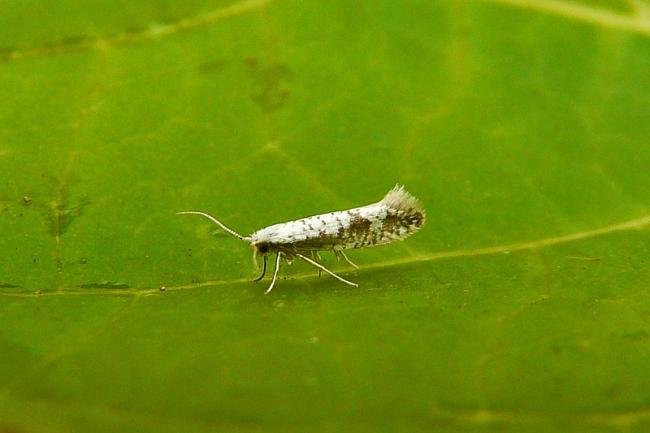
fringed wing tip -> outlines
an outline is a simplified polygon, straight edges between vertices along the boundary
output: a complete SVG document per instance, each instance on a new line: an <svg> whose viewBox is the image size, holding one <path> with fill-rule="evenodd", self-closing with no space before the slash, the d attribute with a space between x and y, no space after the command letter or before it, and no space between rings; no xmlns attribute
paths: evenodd
<svg viewBox="0 0 650 433"><path fill-rule="evenodd" d="M389 207L395 209L404 211L408 213L419 213L424 216L425 212L419 200L410 194L402 185L396 184L394 188L387 193L381 201Z"/></svg>

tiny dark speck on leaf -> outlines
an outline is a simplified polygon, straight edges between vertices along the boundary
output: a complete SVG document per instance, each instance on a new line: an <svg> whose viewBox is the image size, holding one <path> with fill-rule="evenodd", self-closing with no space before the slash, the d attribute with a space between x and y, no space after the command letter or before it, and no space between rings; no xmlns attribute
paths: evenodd
<svg viewBox="0 0 650 433"><path fill-rule="evenodd" d="M227 62L223 59L216 59L209 61L205 62L199 65L198 70L202 73L214 73L219 72L225 68Z"/></svg>
<svg viewBox="0 0 650 433"><path fill-rule="evenodd" d="M606 389L604 393L608 398L616 398L620 396L621 392L620 388L616 386L611 386Z"/></svg>
<svg viewBox="0 0 650 433"><path fill-rule="evenodd" d="M258 64L258 62L257 58L250 56L251 57L247 57L244 59L244 63L248 66L252 68L257 68Z"/></svg>
<svg viewBox="0 0 650 433"><path fill-rule="evenodd" d="M144 32L145 29L143 27L137 26L130 26L132 27L128 27L125 31L126 34L135 34Z"/></svg>
<svg viewBox="0 0 650 433"><path fill-rule="evenodd" d="M75 36L70 36L65 38L61 40L60 44L63 46L76 45L78 45L88 40L89 38L85 36L79 35L73 35Z"/></svg>

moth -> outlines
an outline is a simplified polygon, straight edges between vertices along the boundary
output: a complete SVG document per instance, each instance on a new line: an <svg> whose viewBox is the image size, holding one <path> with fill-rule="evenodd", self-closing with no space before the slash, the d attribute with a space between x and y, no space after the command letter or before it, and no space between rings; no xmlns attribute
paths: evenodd
<svg viewBox="0 0 650 433"><path fill-rule="evenodd" d="M282 260L290 264L293 259L298 258L318 268L319 273L324 272L346 284L357 287L356 283L347 280L323 266L319 252L329 250L335 253L337 260L341 257L351 266L358 268L345 254L346 249L370 247L386 244L396 240L402 240L419 230L425 222L425 212L419 201L405 190L404 186L396 185L380 201L361 207L316 215L292 221L272 225L257 231L248 236L244 236L231 229L214 217L202 211L186 211L176 213L180 215L194 214L202 216L210 220L230 235L249 243L253 251L253 261L257 264L257 255L263 256L263 273L253 281L259 281L266 275L268 255L275 254L275 266L271 282L265 293L269 293L275 285Z"/></svg>

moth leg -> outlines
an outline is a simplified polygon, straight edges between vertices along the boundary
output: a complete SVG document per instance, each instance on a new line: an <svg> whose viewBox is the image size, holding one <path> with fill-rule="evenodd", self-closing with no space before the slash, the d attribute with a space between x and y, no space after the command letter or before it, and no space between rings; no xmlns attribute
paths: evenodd
<svg viewBox="0 0 650 433"><path fill-rule="evenodd" d="M322 265L299 253L295 253L296 255L314 266L325 272L329 274L340 281L346 284L356 287L358 287L358 284L354 283L343 278L337 275Z"/></svg>
<svg viewBox="0 0 650 433"><path fill-rule="evenodd" d="M321 258L319 253L313 250L312 249L311 254L312 259L320 263L321 262ZM319 268L318 273L319 278L320 278L322 274L322 270L320 269Z"/></svg>
<svg viewBox="0 0 650 433"><path fill-rule="evenodd" d="M267 255L263 256L263 270L261 275L257 278L252 281L257 282L261 280L265 275L267 268Z"/></svg>
<svg viewBox="0 0 650 433"><path fill-rule="evenodd" d="M276 256L274 274L270 285L264 294L268 294L273 288L276 282L278 273L279 271L282 253L283 252L278 252Z"/></svg>
<svg viewBox="0 0 650 433"><path fill-rule="evenodd" d="M354 268L359 269L359 266L352 262L342 250L339 250L339 252L347 263L354 267Z"/></svg>
<svg viewBox="0 0 650 433"><path fill-rule="evenodd" d="M322 258L319 252L317 251L315 252L317 259L318 263L322 264ZM319 278L321 277L322 271L323 270L319 269Z"/></svg>

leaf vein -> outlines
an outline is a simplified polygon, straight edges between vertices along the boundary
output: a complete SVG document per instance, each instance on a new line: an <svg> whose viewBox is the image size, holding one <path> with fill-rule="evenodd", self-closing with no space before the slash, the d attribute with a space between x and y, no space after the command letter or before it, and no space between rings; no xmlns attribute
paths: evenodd
<svg viewBox="0 0 650 433"><path fill-rule="evenodd" d="M650 19L645 13L638 13L635 15L626 15L618 13L602 8L598 8L581 5L571 2L555 0L482 0L485 1L540 12L590 24L601 27L609 28L627 31L640 34L646 36L650 36Z"/></svg>
<svg viewBox="0 0 650 433"><path fill-rule="evenodd" d="M273 0L242 0L242 1L192 17L180 19L171 23L159 24L153 23L144 28L130 31L125 31L107 36L70 38L62 41L24 48L15 49L0 53L0 61L20 60L24 58L62 54L81 50L96 49L101 49L112 46L128 44L167 36L199 27L209 25L226 18L239 15L263 8Z"/></svg>
<svg viewBox="0 0 650 433"><path fill-rule="evenodd" d="M607 235L618 232L644 229L650 226L650 214L635 219L598 228L574 233L531 241L472 249L466 249L447 251L443 251L411 256L393 260L382 261L359 266L359 271L425 262L429 262L446 259L492 255L531 250ZM10 291L0 291L0 295L14 297L29 297L67 295L75 296L92 295L116 295L120 296L135 295L155 295L164 293L158 288L106 289L89 291L76 288L62 289L55 291L30 293ZM250 282L250 278L240 278L231 280L216 280L166 287L164 292L195 289L203 287L245 283ZM313 273L292 275L292 279L304 279L313 277Z"/></svg>

